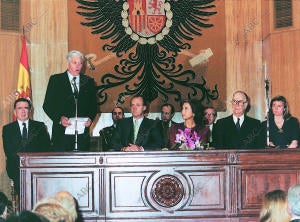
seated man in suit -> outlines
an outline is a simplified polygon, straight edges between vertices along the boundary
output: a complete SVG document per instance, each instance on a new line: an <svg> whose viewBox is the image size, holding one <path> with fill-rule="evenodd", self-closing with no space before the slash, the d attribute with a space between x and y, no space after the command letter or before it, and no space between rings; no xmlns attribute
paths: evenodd
<svg viewBox="0 0 300 222"><path fill-rule="evenodd" d="M101 137L102 147L103 151L108 151L112 150L112 147L111 142L114 129L115 129L117 120L125 118L124 117L124 110L122 107L118 107L118 106L114 108L111 113L112 115L113 125L103 128L99 133Z"/></svg>
<svg viewBox="0 0 300 222"><path fill-rule="evenodd" d="M6 167L8 175L14 182L15 191L19 194L19 157L16 153L23 152L42 152L49 151L50 145L50 138L48 132L44 123L36 121L29 119L29 115L31 110L31 102L24 98L18 98L14 103L14 113L17 118L17 121L8 124L3 127L2 135L3 139L3 145L6 157Z"/></svg>
<svg viewBox="0 0 300 222"><path fill-rule="evenodd" d="M160 131L157 126L157 121L149 119L143 116L146 109L146 105L145 100L143 96L137 95L132 98L130 102L132 117L121 119L117 121L116 128L113 133L112 146L116 151L122 150L123 151L139 151L159 149L162 147L162 137Z"/></svg>
<svg viewBox="0 0 300 222"><path fill-rule="evenodd" d="M300 222L300 184L297 184L289 188L287 196L288 206L288 211L291 217L291 218L290 222Z"/></svg>
<svg viewBox="0 0 300 222"><path fill-rule="evenodd" d="M170 128L172 124L176 124L172 119L175 113L175 109L173 105L168 103L166 103L161 106L161 118L160 125L162 133L163 141L163 147L166 148L170 148L169 137Z"/></svg>
<svg viewBox="0 0 300 222"><path fill-rule="evenodd" d="M212 133L213 137L214 147L219 148L233 149L240 148L255 148L255 138L254 131L259 129L260 122L259 120L249 117L246 114L249 104L249 97L245 92L241 91L237 91L233 93L233 97L231 101L232 107L232 115L218 120L215 125Z"/></svg>
<svg viewBox="0 0 300 222"><path fill-rule="evenodd" d="M214 127L217 116L217 113L214 107L210 106L206 107L205 107L204 111L203 116L204 125L208 126L210 130L210 135L209 142L212 146L213 145L212 136L213 127Z"/></svg>

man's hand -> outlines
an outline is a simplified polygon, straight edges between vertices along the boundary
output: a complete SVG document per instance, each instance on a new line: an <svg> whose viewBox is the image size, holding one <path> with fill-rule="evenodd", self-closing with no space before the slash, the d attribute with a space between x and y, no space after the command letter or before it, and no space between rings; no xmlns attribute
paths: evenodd
<svg viewBox="0 0 300 222"><path fill-rule="evenodd" d="M142 146L138 146L134 144L130 144L127 146L122 148L122 151L129 152L140 151L144 151L144 148Z"/></svg>
<svg viewBox="0 0 300 222"><path fill-rule="evenodd" d="M62 116L60 122L61 122L61 126L62 125L65 127L69 126L72 124L70 123L68 118L64 116Z"/></svg>
<svg viewBox="0 0 300 222"><path fill-rule="evenodd" d="M85 127L89 127L92 123L91 119L89 117L88 119L85 123Z"/></svg>

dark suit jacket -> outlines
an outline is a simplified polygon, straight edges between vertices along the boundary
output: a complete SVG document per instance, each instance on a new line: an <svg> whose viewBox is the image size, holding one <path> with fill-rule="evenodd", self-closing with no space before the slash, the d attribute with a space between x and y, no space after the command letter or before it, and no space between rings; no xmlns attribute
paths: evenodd
<svg viewBox="0 0 300 222"><path fill-rule="evenodd" d="M47 89L43 106L43 109L53 122L52 131L52 140L54 148L59 151L71 151L74 147L74 136L68 136L64 135L65 129L60 123L60 118L63 116L70 118L75 116L75 100L73 94L72 87L69 80L67 72L53 75L50 77ZM86 75L80 74L80 80L78 100L78 117L89 117L92 121L97 113L96 94L96 90L94 80ZM84 135L79 135L78 140L79 150L87 150L89 146L89 128L86 128Z"/></svg>
<svg viewBox="0 0 300 222"><path fill-rule="evenodd" d="M135 145L142 146L146 150L156 150L162 148L162 137L161 132L157 126L158 121L152 120L145 117L144 118L141 124L138 132L136 141ZM133 117L128 117L130 118L119 119L116 125L116 128L113 133L112 146L116 151L120 151L124 147L129 145L129 143L133 144L134 131L133 124Z"/></svg>
<svg viewBox="0 0 300 222"><path fill-rule="evenodd" d="M259 129L260 121L256 119L249 117L245 115L244 121L239 131L237 129L233 120L233 115L229 116L221 119L219 119L216 123L213 129L212 136L213 134L213 143L214 147L219 148L233 149L242 148L256 148L255 142L255 138L254 131Z"/></svg>
<svg viewBox="0 0 300 222"><path fill-rule="evenodd" d="M171 120L171 122L170 126L165 124L162 120L157 120L158 122L157 124L159 129L162 136L163 143L162 147L165 148L170 148L170 138L169 140L170 129L172 126L177 124L177 123Z"/></svg>
<svg viewBox="0 0 300 222"><path fill-rule="evenodd" d="M106 127L101 130L100 131L99 133L101 138L102 150L104 151L108 151L113 150L111 143L112 138L113 136L113 132L115 128L113 124L112 126Z"/></svg>
<svg viewBox="0 0 300 222"><path fill-rule="evenodd" d="M300 222L300 219L293 219L295 220L291 220L290 222Z"/></svg>
<svg viewBox="0 0 300 222"><path fill-rule="evenodd" d="M28 141L26 145L22 145L22 139L21 135L20 128L17 121L11 123L4 126L2 134L3 141L3 145L6 157L6 169L9 177L14 180L16 191L19 192L19 156L16 154L19 152L44 152L50 150L50 140L48 132L44 123L32 120L29 120L28 127Z"/></svg>

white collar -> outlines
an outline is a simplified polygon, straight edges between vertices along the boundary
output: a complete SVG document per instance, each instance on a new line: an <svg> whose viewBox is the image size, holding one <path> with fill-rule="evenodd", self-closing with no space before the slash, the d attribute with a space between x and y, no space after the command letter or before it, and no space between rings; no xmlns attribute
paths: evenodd
<svg viewBox="0 0 300 222"><path fill-rule="evenodd" d="M80 73L78 76L73 76L68 70L67 72L70 83L74 77L76 77L76 85L79 85L80 77Z"/></svg>
<svg viewBox="0 0 300 222"><path fill-rule="evenodd" d="M237 117L234 115L233 114L233 119L234 123L236 123L238 118L240 119L240 124L241 126L244 121L245 116L243 115L239 117Z"/></svg>
<svg viewBox="0 0 300 222"><path fill-rule="evenodd" d="M23 122L19 120L17 120L21 133L22 134L23 127L23 123L27 124L26 125L27 130L28 130L28 126L29 120L28 119Z"/></svg>

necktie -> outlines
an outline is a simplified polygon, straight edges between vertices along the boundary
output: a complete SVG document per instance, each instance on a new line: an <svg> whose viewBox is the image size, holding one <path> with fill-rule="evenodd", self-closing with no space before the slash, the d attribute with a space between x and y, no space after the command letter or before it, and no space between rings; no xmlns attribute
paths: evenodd
<svg viewBox="0 0 300 222"><path fill-rule="evenodd" d="M28 136L26 125L26 123L21 124L23 125L22 134L22 141L23 145L26 144Z"/></svg>
<svg viewBox="0 0 300 222"><path fill-rule="evenodd" d="M237 118L236 127L239 131L240 129L240 118Z"/></svg>
<svg viewBox="0 0 300 222"><path fill-rule="evenodd" d="M74 97L77 98L79 93L76 83L76 77L73 77L72 81L71 82L72 85L74 90Z"/></svg>
<svg viewBox="0 0 300 222"><path fill-rule="evenodd" d="M137 138L138 130L138 120L134 120L134 138L133 143L135 143Z"/></svg>

